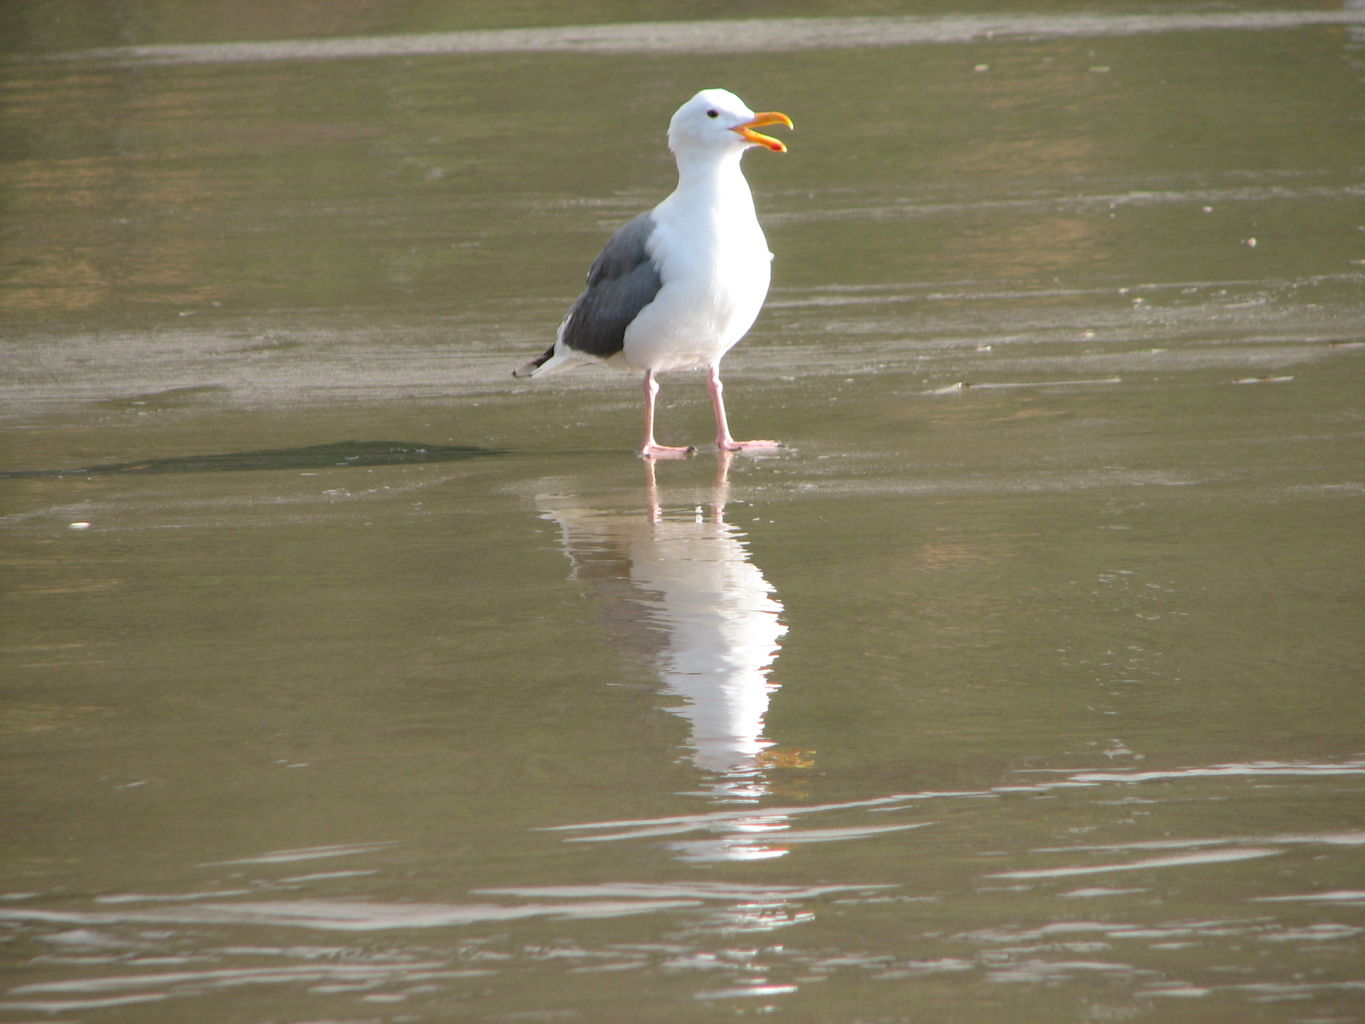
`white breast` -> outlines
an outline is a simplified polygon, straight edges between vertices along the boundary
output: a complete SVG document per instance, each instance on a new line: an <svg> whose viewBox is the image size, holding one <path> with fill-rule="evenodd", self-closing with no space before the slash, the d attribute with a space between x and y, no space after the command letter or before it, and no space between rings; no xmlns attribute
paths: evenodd
<svg viewBox="0 0 1365 1024"><path fill-rule="evenodd" d="M752 326L766 297L770 279L772 256L755 214L751 194L736 161L733 175L722 175L685 191L681 187L653 211L656 227L646 246L659 266L663 284L656 298L627 329L622 360L629 369L660 371L697 368L717 362Z"/></svg>

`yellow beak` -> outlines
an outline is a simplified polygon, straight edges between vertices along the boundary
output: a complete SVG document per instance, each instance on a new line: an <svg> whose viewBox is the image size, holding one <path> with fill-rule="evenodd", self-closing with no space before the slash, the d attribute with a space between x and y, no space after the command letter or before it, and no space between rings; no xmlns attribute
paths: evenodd
<svg viewBox="0 0 1365 1024"><path fill-rule="evenodd" d="M779 112L762 112L756 114L753 120L732 129L750 143L763 146L774 152L787 152L787 147L783 142L753 130L758 127L781 124L789 128L794 128L793 121L786 115Z"/></svg>

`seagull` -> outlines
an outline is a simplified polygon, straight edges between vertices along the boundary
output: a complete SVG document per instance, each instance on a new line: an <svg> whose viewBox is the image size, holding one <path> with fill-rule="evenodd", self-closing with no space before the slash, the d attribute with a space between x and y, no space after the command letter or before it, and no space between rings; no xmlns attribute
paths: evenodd
<svg viewBox="0 0 1365 1024"><path fill-rule="evenodd" d="M590 267L585 288L560 325L555 343L537 358L514 370L515 377L540 377L591 360L643 375L645 402L644 439L638 453L647 458L686 457L695 449L658 444L654 434L658 373L705 367L720 451L777 449L781 442L765 440L736 441L730 433L723 398L719 361L751 328L766 298L773 256L757 219L751 191L740 166L742 155L753 146L784 153L787 146L755 129L772 125L794 126L789 116L778 112L753 112L731 91L707 88L679 107L669 123L668 143L678 166L678 186L663 202L625 224L612 236Z"/></svg>

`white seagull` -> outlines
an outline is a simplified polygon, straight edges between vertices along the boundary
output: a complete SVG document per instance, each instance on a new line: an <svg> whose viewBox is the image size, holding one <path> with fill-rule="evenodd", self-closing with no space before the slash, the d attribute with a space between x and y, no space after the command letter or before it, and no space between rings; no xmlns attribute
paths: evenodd
<svg viewBox="0 0 1365 1024"><path fill-rule="evenodd" d="M735 441L728 427L719 372L720 359L747 333L762 307L769 285L772 256L755 213L751 191L739 165L744 152L754 145L785 153L785 144L754 129L770 125L794 126L785 113L752 111L736 95L721 88L701 91L677 110L670 122L667 139L678 165L678 186L661 204L625 224L607 243L590 268L586 286L559 327L556 341L545 353L514 371L514 377L537 377L589 360L644 374L645 428L640 454L649 458L687 456L693 448L661 445L654 438L657 373L704 367L716 422L718 448L729 451L777 448L779 441Z"/></svg>

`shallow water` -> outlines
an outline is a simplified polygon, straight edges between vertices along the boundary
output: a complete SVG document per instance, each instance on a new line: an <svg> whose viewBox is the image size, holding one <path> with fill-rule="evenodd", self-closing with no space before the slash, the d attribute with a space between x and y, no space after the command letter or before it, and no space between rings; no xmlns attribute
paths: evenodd
<svg viewBox="0 0 1365 1024"><path fill-rule="evenodd" d="M925 5L909 18L770 19L735 36L657 5L347 5L320 22L316 5L148 5L73 22L27 1L4 11L0 433L3 557L0 1020L109 1022L777 1019L795 1021L1352 1021L1365 1019L1365 749L1361 692L1362 37L1359 7L1084 8L1069 4ZM711 83L794 117L790 154L746 159L777 262L768 310L725 365L735 430L788 442L778 455L646 463L630 454L641 421L637 385L605 370L516 383L509 370L544 346L600 240L672 185L661 126L682 98ZM665 377L661 441L705 443L710 415L698 377Z"/></svg>

